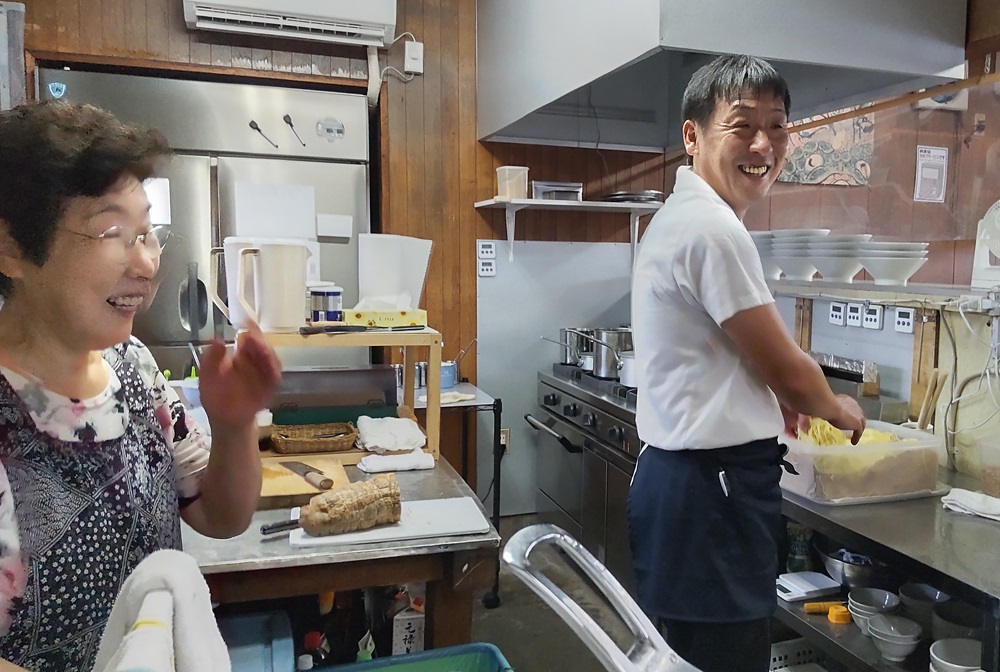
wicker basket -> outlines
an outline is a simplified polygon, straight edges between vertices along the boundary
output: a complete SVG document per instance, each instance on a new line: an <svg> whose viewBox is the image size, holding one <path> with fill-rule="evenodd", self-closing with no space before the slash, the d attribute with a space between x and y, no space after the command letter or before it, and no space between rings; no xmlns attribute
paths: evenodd
<svg viewBox="0 0 1000 672"><path fill-rule="evenodd" d="M340 452L352 450L355 446L357 435L357 429L351 422L298 425L273 425L271 440L274 451L281 454L330 452Z"/></svg>

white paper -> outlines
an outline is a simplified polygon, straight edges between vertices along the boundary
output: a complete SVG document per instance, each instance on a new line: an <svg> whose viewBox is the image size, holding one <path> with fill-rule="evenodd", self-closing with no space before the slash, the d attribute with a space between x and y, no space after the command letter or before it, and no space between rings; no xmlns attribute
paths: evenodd
<svg viewBox="0 0 1000 672"><path fill-rule="evenodd" d="M316 231L318 236L340 238L350 240L353 236L354 225L352 216L348 215L319 213L317 214Z"/></svg>
<svg viewBox="0 0 1000 672"><path fill-rule="evenodd" d="M150 223L154 226L171 224L170 194L169 179L160 177L161 178L150 178L144 181L143 186L151 206L150 213Z"/></svg>
<svg viewBox="0 0 1000 672"><path fill-rule="evenodd" d="M945 198L947 175L948 149L944 147L918 146L914 192L914 201L943 203Z"/></svg>
<svg viewBox="0 0 1000 672"><path fill-rule="evenodd" d="M310 185L237 182L235 186L235 235L253 237L316 239L315 189Z"/></svg>
<svg viewBox="0 0 1000 672"><path fill-rule="evenodd" d="M358 234L359 262L359 305L369 305L380 303L380 299L395 305L397 309L418 309L432 248L432 241L423 239L387 234ZM397 298L409 294L410 305L400 306Z"/></svg>

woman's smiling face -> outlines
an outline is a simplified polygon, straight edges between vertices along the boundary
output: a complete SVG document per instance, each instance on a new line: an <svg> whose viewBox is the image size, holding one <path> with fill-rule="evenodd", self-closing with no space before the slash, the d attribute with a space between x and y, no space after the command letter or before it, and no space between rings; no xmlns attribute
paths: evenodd
<svg viewBox="0 0 1000 672"><path fill-rule="evenodd" d="M149 231L149 202L141 183L134 177L127 175L117 182L101 197L75 197L68 202L59 221L47 258L39 267L22 258L18 265L18 273L13 276L15 290L11 300L29 306L32 315L48 324L49 328L71 332L78 347L90 351L101 350L127 340L131 334L133 318L140 308L151 299L154 277L158 269L159 257L142 244L128 245L132 236ZM119 227L123 235L100 238L112 227Z"/></svg>

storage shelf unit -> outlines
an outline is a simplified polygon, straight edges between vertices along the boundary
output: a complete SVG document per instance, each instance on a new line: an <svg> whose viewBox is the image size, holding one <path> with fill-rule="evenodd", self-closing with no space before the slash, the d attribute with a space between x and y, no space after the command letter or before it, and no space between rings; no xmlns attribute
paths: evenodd
<svg viewBox="0 0 1000 672"><path fill-rule="evenodd" d="M640 216L654 214L663 204L659 202L617 202L554 200L541 199L491 199L475 203L476 209L505 209L507 235L509 255L508 260L513 261L513 248L516 213L521 210L527 209L574 212L622 212L630 214L630 238L633 262L638 239L639 221Z"/></svg>
<svg viewBox="0 0 1000 672"><path fill-rule="evenodd" d="M442 337L435 329L426 328L420 331L379 331L311 334L305 335L294 333L265 333L265 339L274 347L403 347L404 361L403 404L411 409L415 409L416 367L418 349L427 348L427 382L426 427L427 443L426 450L437 459L440 454L440 413Z"/></svg>

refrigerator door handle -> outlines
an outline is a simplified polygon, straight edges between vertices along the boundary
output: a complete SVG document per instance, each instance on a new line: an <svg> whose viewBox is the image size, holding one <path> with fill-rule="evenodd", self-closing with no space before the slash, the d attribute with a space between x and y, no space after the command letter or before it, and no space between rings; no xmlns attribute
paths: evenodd
<svg viewBox="0 0 1000 672"><path fill-rule="evenodd" d="M191 343L200 341L199 332L207 326L208 310L208 299L205 284L198 278L198 262L188 262L187 267L187 277L181 284L179 290L179 309L182 326L189 331Z"/></svg>

